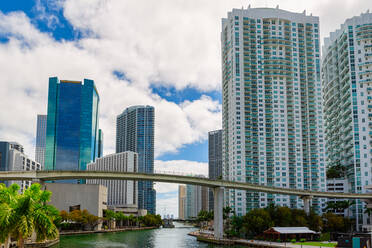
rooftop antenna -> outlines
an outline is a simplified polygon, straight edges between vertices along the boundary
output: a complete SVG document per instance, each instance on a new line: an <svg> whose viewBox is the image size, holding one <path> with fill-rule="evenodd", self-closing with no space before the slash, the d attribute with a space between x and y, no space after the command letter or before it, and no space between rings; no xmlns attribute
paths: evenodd
<svg viewBox="0 0 372 248"><path fill-rule="evenodd" d="M303 12L304 15L306 15L306 8Z"/></svg>
<svg viewBox="0 0 372 248"><path fill-rule="evenodd" d="M312 13L310 13L310 16L312 16Z"/></svg>
<svg viewBox="0 0 372 248"><path fill-rule="evenodd" d="M251 7L251 5L249 4L247 9L250 9Z"/></svg>
<svg viewBox="0 0 372 248"><path fill-rule="evenodd" d="M368 8L366 12L367 14L371 12L370 11Z"/></svg>
<svg viewBox="0 0 372 248"><path fill-rule="evenodd" d="M277 4L276 9L279 9L279 5L278 6Z"/></svg>
<svg viewBox="0 0 372 248"><path fill-rule="evenodd" d="M241 9L243 10L244 9L243 5Z"/></svg>

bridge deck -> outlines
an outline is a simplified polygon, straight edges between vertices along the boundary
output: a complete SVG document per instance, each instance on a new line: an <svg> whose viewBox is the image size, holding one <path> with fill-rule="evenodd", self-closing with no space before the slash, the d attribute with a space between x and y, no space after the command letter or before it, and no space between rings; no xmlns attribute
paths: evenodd
<svg viewBox="0 0 372 248"><path fill-rule="evenodd" d="M38 180L47 181L73 179L104 179L127 180L148 180L158 182L189 184L205 186L213 188L216 187L220 187L266 193L303 196L309 196L325 198L339 198L362 199L372 199L372 194L339 193L301 190L297 189L273 187L240 182L236 182L223 180L214 180L200 177L162 174L132 173L134 172L116 172L94 171L8 171L6 172L0 171L0 180Z"/></svg>

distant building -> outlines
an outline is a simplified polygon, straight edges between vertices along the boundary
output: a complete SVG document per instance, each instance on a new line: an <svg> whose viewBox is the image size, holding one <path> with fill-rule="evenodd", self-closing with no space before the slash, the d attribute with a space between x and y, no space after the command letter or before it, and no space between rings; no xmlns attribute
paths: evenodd
<svg viewBox="0 0 372 248"><path fill-rule="evenodd" d="M186 204L185 215L185 219L196 218L198 214L201 210L208 210L208 188L202 186L196 185L186 185Z"/></svg>
<svg viewBox="0 0 372 248"><path fill-rule="evenodd" d="M109 207L122 208L135 208L136 212L138 207L137 191L138 189L137 182L129 180L116 180L94 179L87 180L87 184L99 184L104 185L107 189L107 204ZM138 164L138 154L134 152L129 151L120 153L108 155L101 158L97 158L96 161L87 165L87 171L100 171L123 172L137 172Z"/></svg>
<svg viewBox="0 0 372 248"><path fill-rule="evenodd" d="M346 179L327 179L327 192L344 193L348 193L349 191L349 187L348 180ZM347 211L346 209L344 210L334 210L333 213L347 217ZM328 202L346 201L349 199L330 198L328 198L327 201Z"/></svg>
<svg viewBox="0 0 372 248"><path fill-rule="evenodd" d="M44 168L45 153L46 143L46 139L47 119L47 115L37 115L37 123L36 138L35 157L36 162L40 163Z"/></svg>
<svg viewBox="0 0 372 248"><path fill-rule="evenodd" d="M0 141L0 171L21 171L42 170L43 168L41 164L27 157L23 152L24 151L23 146L18 143L14 142L10 142ZM21 192L26 189L31 185L32 181L17 181L11 180L13 181L0 181L0 182L5 183L8 187L12 184L17 183L20 187Z"/></svg>
<svg viewBox="0 0 372 248"><path fill-rule="evenodd" d="M99 96L93 80L84 79L84 82L78 81L58 80L58 77L51 77L49 82L47 128L46 139L45 164L45 169L50 170L85 170L88 163L92 162L98 157L99 131L99 122L98 118L99 112Z"/></svg>
<svg viewBox="0 0 372 248"><path fill-rule="evenodd" d="M104 135L102 130L100 129L99 128L98 141L98 156L99 158L103 156L103 143Z"/></svg>
<svg viewBox="0 0 372 248"><path fill-rule="evenodd" d="M154 173L154 124L155 120L154 113L154 107L150 106L133 106L124 110L123 113L117 116L116 129L116 152L118 153L126 151L138 152L138 172L147 173ZM138 207L141 209L147 209L149 213L154 214L156 213L156 193L154 189L152 181L138 181Z"/></svg>
<svg viewBox="0 0 372 248"><path fill-rule="evenodd" d="M70 212L74 210L82 210L86 209L92 214L99 217L103 217L103 210L107 210L107 190L106 186L100 185L79 184L59 183L45 183L46 190L52 191L51 200L49 204L54 206L61 211L61 210L65 210L66 212ZM97 228L100 229L101 225Z"/></svg>
<svg viewBox="0 0 372 248"><path fill-rule="evenodd" d="M186 186L184 185L179 185L178 196L178 219L184 220L185 219L186 203Z"/></svg>
<svg viewBox="0 0 372 248"><path fill-rule="evenodd" d="M372 56L371 41L372 31L370 27L372 23L372 13L366 12L348 19L337 29L332 32L324 40L322 52L322 84L324 104L324 117L327 163L328 167L342 165L346 170L346 178L350 184L348 188L350 193L366 193L366 186L372 184L371 162L372 158L372 127L371 123L372 119ZM362 200L356 200L356 204L352 208L352 215L355 219L356 225L356 230L361 230L362 226L368 224L369 219L368 215L364 213L365 205Z"/></svg>
<svg viewBox="0 0 372 248"><path fill-rule="evenodd" d="M208 133L208 172L209 170L208 177L211 179L222 179L222 138L223 130L215 130L217 131L212 131ZM209 189L209 210L213 210L214 206L213 190Z"/></svg>

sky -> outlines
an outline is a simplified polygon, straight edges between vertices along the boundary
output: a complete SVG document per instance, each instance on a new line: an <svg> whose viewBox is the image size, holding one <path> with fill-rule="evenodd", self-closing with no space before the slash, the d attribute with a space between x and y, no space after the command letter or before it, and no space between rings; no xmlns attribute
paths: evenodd
<svg viewBox="0 0 372 248"><path fill-rule="evenodd" d="M48 77L56 76L60 79L73 80L93 79L100 95L100 125L104 133L104 155L115 152L115 118L126 108L133 105L151 105L155 107L155 171L184 172L207 175L208 157L208 132L222 127L222 116L220 40L221 20L232 8L263 7L276 7L295 12L306 12L320 17L320 29L322 38L339 27L346 19L367 11L372 5L371 0L283 0L279 1L267 0L156 0L14 0L0 2L0 140L16 141L24 145L26 154L34 158L37 114L47 114ZM178 185L174 184L156 183L157 197L157 212L162 215L166 213L178 216Z"/></svg>

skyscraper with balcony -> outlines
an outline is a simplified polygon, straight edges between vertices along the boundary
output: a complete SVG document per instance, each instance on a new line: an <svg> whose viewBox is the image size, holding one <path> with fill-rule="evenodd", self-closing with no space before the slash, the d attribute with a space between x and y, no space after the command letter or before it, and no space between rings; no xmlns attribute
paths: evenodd
<svg viewBox="0 0 372 248"><path fill-rule="evenodd" d="M46 141L47 118L47 115L37 115L37 123L36 138L35 157L35 161L39 163L43 166L44 166L45 153Z"/></svg>
<svg viewBox="0 0 372 248"><path fill-rule="evenodd" d="M367 12L358 16L348 19L335 31L330 33L329 37L325 38L323 49L322 68L323 89L324 101L324 110L327 156L327 166L343 166L346 170L345 177L348 181L348 188L350 192L357 193L366 193L364 186L372 183L371 165L372 119L372 14ZM353 206L353 214L356 219L357 228L360 230L362 224L367 224L367 215L363 215L363 203L357 200L357 204Z"/></svg>
<svg viewBox="0 0 372 248"><path fill-rule="evenodd" d="M319 18L305 13L295 13L275 8L251 8L246 9L233 9L222 21L221 41L222 45L223 135L223 177L228 180L272 186L309 190L324 191L326 187L325 174L325 158L322 115L322 98L320 72L319 29ZM251 209L264 207L271 203L300 209L304 203L298 197L290 196L248 192L240 190L225 190L225 204L232 207L238 215L242 215ZM319 212L325 199L312 199L312 205Z"/></svg>
<svg viewBox="0 0 372 248"><path fill-rule="evenodd" d="M78 81L60 80L56 77L51 77L49 81L48 106L46 140L45 165L45 169L50 170L86 170L86 165L91 162L94 162L98 155L98 151L99 137L98 132L99 122L98 118L99 108L99 96L93 80L84 79L84 82Z"/></svg>
<svg viewBox="0 0 372 248"><path fill-rule="evenodd" d="M208 133L208 177L211 179L218 179L222 178L222 140L223 130L216 130ZM209 197L208 195L209 201L209 210L213 210L214 206L214 201L213 192L210 188L208 191Z"/></svg>
<svg viewBox="0 0 372 248"><path fill-rule="evenodd" d="M131 106L123 111L123 113L117 116L116 129L116 153L127 151L130 151L138 153L138 172L147 173L154 173L154 107L150 106ZM153 187L153 182L149 181L138 181L138 209L147 209L150 214L155 214L156 210L156 193Z"/></svg>

